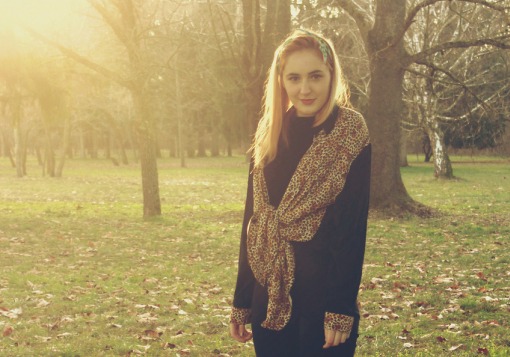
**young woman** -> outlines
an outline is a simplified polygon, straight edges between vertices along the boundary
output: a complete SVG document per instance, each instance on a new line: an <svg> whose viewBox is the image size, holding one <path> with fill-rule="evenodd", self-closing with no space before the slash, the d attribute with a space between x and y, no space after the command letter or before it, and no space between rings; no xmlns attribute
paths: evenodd
<svg viewBox="0 0 510 357"><path fill-rule="evenodd" d="M370 147L367 128L362 115L349 108L348 91L332 44L320 35L306 30L296 30L277 48L266 85L264 110L254 140L240 248L238 275L230 323L230 334L236 341L245 342L253 338L257 357L285 357L352 356L356 347L359 318L357 299L364 255L370 184ZM244 326L250 322L252 326L252 334Z"/></svg>

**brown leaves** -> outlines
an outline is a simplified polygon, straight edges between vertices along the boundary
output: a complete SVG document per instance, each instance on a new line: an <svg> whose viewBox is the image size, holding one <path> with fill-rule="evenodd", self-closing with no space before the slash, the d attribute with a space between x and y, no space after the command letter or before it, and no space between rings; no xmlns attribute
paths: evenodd
<svg viewBox="0 0 510 357"><path fill-rule="evenodd" d="M487 282L488 280L486 276L485 276L483 272L479 272L475 274L477 275L476 276L481 280Z"/></svg>
<svg viewBox="0 0 510 357"><path fill-rule="evenodd" d="M5 309L7 308L0 307L0 315L11 319L15 319L19 317L22 313L23 312L21 308L16 308L11 310Z"/></svg>
<svg viewBox="0 0 510 357"><path fill-rule="evenodd" d="M4 328L3 333L3 337L7 337L11 335L14 331L13 327L12 327L8 325Z"/></svg>
<svg viewBox="0 0 510 357"><path fill-rule="evenodd" d="M162 331L158 331L149 329L147 330L145 330L142 335L138 336L139 339L145 341L150 341L159 340L161 336L163 333Z"/></svg>

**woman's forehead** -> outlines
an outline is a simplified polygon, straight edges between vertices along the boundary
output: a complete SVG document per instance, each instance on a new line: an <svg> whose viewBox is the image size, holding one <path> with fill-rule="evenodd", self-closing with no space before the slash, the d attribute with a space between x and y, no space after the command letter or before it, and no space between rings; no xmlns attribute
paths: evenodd
<svg viewBox="0 0 510 357"><path fill-rule="evenodd" d="M284 72L285 74L292 73L310 73L316 71L327 71L328 69L321 56L317 50L311 49L307 49L290 53L285 62Z"/></svg>

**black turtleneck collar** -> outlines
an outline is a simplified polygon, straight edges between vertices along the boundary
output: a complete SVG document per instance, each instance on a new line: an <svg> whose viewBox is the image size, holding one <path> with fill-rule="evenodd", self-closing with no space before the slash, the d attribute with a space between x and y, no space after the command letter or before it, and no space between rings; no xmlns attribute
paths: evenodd
<svg viewBox="0 0 510 357"><path fill-rule="evenodd" d="M312 128L313 123L315 118L314 116L306 117L302 117L298 116L295 112L290 113L289 119L289 123L290 129L312 129L313 133L315 134L323 130L328 134L331 132L334 127L337 116L338 118L339 107L335 105L332 111L328 117L323 123L316 127ZM294 110L293 108L290 110Z"/></svg>

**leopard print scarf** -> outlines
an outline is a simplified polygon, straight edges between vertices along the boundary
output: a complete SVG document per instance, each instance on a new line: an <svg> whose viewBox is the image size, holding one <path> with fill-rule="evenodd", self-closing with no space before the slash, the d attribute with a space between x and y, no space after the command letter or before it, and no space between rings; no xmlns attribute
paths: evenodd
<svg viewBox="0 0 510 357"><path fill-rule="evenodd" d="M363 118L359 113L345 108L341 108L333 128L328 135L323 129L314 138L310 147L301 159L291 179L278 208L274 208L269 202L268 193L262 166L253 169L254 213L249 223L247 245L249 264L258 282L267 288L269 298L266 319L262 324L263 327L274 330L280 330L289 322L292 306L290 292L294 279L295 264L293 246L288 242L293 241L303 242L311 240L319 228L327 207L333 203L338 194L342 191L351 163L369 142L368 131Z"/></svg>

